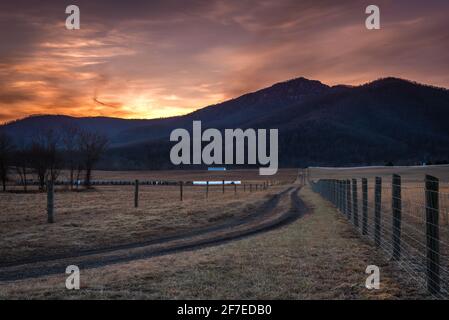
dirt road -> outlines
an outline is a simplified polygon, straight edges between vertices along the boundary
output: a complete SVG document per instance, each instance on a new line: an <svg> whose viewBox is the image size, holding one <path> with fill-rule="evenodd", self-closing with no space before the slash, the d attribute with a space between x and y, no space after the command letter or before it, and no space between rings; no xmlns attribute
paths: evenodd
<svg viewBox="0 0 449 320"><path fill-rule="evenodd" d="M82 270L120 263L170 254L182 251L194 250L236 240L283 226L299 218L307 210L298 195L299 186L290 186L283 191L273 196L259 207L255 209L253 214L245 217L231 219L222 224L175 234L148 241L144 241L88 250L77 251L69 254L51 255L36 257L11 264L0 264L0 281L11 281L64 273L67 265L76 265ZM280 201L284 202L289 201L288 209L280 205Z"/></svg>

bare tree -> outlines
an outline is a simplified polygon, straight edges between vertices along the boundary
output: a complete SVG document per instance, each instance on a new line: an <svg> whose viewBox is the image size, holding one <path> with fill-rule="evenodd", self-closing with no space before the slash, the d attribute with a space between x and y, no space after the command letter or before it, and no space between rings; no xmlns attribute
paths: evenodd
<svg viewBox="0 0 449 320"><path fill-rule="evenodd" d="M61 164L61 157L60 150L58 149L60 137L54 130L47 130L43 132L40 132L32 141L30 149L30 164L37 176L40 190L44 190L47 179L55 182L60 172Z"/></svg>
<svg viewBox="0 0 449 320"><path fill-rule="evenodd" d="M108 138L104 135L98 133L86 132L81 132L80 137L79 143L81 159L82 159L82 164L85 170L85 179L84 183L86 187L90 187L91 183L92 174L92 170L94 166L100 159L104 152L106 151L108 143Z"/></svg>
<svg viewBox="0 0 449 320"><path fill-rule="evenodd" d="M4 132L0 131L0 180L2 181L2 185L3 191L6 191L6 185L8 178L9 169L12 159L14 147L11 137Z"/></svg>
<svg viewBox="0 0 449 320"><path fill-rule="evenodd" d="M31 154L29 146L25 143L20 143L17 147L15 151L14 158L14 166L16 171L19 176L20 180L25 192L27 191L28 178L28 174L31 174L30 168L31 166Z"/></svg>
<svg viewBox="0 0 449 320"><path fill-rule="evenodd" d="M75 169L77 172L77 179L78 181L82 170L79 157L80 151L79 149L80 145L80 138L81 130L76 126L70 125L61 128L61 137L64 154L64 161L66 166L69 171L70 189L73 190L75 175Z"/></svg>

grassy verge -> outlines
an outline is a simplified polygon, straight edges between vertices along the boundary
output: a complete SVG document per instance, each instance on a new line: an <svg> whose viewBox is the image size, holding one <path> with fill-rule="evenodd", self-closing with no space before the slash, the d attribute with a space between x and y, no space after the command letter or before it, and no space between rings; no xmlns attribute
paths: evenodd
<svg viewBox="0 0 449 320"><path fill-rule="evenodd" d="M90 270L81 271L81 291L69 291L65 289L65 274L38 279L0 284L0 298L62 298L67 299L90 298L195 299L373 299L418 298L423 297L418 289L398 283L393 276L394 270L382 256L376 253L370 245L364 242L353 232L351 227L337 211L307 188L301 190L301 195L311 209L304 217L283 228L260 235L215 247L111 266ZM364 287L366 277L365 270L370 263L379 266L381 270L381 289L372 291Z"/></svg>

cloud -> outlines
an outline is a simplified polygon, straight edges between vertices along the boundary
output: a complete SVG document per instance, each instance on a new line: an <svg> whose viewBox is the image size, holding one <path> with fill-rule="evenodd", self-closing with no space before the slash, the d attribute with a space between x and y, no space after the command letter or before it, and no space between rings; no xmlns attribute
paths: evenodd
<svg viewBox="0 0 449 320"><path fill-rule="evenodd" d="M36 2L16 0L12 2L3 1L0 5L0 120L8 120L36 113L60 113L78 116L116 116L134 118L170 116L180 114L288 79L300 76L317 79L329 84L359 84L384 76L398 76L435 85L449 87L448 63L449 23L445 14L449 6L445 1L433 0L431 6L419 1L400 1L378 0L381 11L381 31L367 31L364 26L364 8L370 3L361 0L347 1L319 0L311 1L277 0L143 1L76 1L81 10L81 30L69 31L64 28L65 5L48 0Z"/></svg>

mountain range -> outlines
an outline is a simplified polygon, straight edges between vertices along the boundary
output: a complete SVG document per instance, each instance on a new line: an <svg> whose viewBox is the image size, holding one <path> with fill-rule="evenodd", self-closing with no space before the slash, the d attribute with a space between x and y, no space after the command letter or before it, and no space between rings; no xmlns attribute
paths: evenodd
<svg viewBox="0 0 449 320"><path fill-rule="evenodd" d="M358 86L328 86L318 81L299 78L291 80L214 105L203 108L186 115L168 118L143 120L110 118L106 117L88 117L80 118L58 115L32 116L5 124L4 129L17 140L29 140L40 130L52 128L56 129L66 125L75 125L87 130L99 132L108 136L110 149L100 165L106 169L151 169L170 168L169 151L174 143L169 141L169 133L176 128L191 129L193 120L201 120L203 128L274 128L279 129L279 160L282 167L294 167L316 165L338 166L383 164L387 162L398 164L410 164L424 161L449 159L449 90L421 84L406 80L389 77Z"/></svg>

